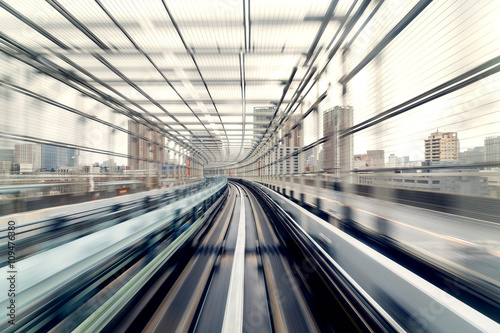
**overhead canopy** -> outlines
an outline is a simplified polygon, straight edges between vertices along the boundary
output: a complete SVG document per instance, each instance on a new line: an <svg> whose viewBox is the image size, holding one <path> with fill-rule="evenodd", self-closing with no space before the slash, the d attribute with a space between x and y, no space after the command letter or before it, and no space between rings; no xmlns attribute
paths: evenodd
<svg viewBox="0 0 500 333"><path fill-rule="evenodd" d="M211 1L179 0L174 1L156 0L105 0L87 1L65 0L7 0L1 2L0 27L2 48L14 51L22 58L62 69L57 71L89 93L102 96L121 109L128 108L127 115L136 120L148 119L174 134L176 139L196 149L213 165L241 161L257 146L279 105L281 111L287 107L308 70L307 62L334 36L348 11L356 2L351 1L255 0L215 0Z"/></svg>

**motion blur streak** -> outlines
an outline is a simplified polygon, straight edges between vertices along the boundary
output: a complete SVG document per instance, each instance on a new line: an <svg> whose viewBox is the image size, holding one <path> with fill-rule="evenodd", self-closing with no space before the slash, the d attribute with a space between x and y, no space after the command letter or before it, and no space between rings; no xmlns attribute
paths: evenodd
<svg viewBox="0 0 500 333"><path fill-rule="evenodd" d="M45 0L0 0L0 284L1 332L109 332L334 332L500 332L500 1L365 0Z"/></svg>

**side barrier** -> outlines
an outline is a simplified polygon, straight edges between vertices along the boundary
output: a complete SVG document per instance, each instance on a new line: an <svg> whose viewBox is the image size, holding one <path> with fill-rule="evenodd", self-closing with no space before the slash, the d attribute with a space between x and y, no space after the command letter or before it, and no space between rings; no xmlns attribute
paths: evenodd
<svg viewBox="0 0 500 333"><path fill-rule="evenodd" d="M220 179L211 186L192 193L186 193L182 198L163 207L43 252L37 254L20 261L15 264L19 282L16 286L15 300L16 308L16 325L10 325L7 318L0 323L0 331L15 332L24 327L37 327L42 330L43 326L53 318L63 317L75 309L102 289L101 283L112 277L116 278L119 272L124 271L141 256L146 255L155 242L159 242L162 237L171 237L166 252L170 255L182 246L184 242L200 228L208 211L199 212L210 203L218 202L227 188L227 179ZM0 306L6 309L12 301L11 297L6 293L0 296ZM0 268L0 274L8 277L9 266ZM175 223L180 217L186 223L181 227ZM7 290L7 282L4 278L0 286ZM192 218L193 210L200 217L197 221Z"/></svg>
<svg viewBox="0 0 500 333"><path fill-rule="evenodd" d="M183 197L179 194L186 192L193 193L210 186L217 178L209 178L204 181L193 184L179 186L172 189L161 189L138 193L96 201L91 201L79 204L48 208L31 212L27 212L0 217L0 266L7 264L8 240L8 230L9 224L14 224L16 232L16 260L45 251L91 233L131 219L169 204Z"/></svg>
<svg viewBox="0 0 500 333"><path fill-rule="evenodd" d="M399 326L408 331L429 332L491 332L500 331L500 325L469 306L461 302L443 290L438 288L391 260L309 212L303 208L266 187L251 181L241 180L275 201L283 212L289 216L297 229L315 245L318 251L327 257L329 261L338 271L343 272L344 276L373 307L380 309L380 313L385 316L387 321L396 321Z"/></svg>

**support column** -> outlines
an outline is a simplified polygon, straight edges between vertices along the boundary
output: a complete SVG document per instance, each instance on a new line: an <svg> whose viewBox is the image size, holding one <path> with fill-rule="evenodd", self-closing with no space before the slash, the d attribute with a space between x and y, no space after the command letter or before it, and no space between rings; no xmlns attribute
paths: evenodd
<svg viewBox="0 0 500 333"><path fill-rule="evenodd" d="M291 122L289 119L288 124L288 130L286 131L290 130L290 132L286 140L287 142L287 147L286 151L288 156L287 157L286 163L285 182L288 187L289 185L289 189L286 194L290 196L294 192L290 192L293 187L293 160L292 156L293 152L292 146L293 138L293 132L290 128L291 126Z"/></svg>

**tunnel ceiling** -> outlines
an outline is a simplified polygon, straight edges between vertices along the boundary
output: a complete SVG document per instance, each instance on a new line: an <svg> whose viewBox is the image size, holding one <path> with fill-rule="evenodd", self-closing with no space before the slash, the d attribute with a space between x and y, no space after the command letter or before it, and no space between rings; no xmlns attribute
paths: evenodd
<svg viewBox="0 0 500 333"><path fill-rule="evenodd" d="M211 165L222 165L242 160L249 155L263 137L274 116L279 117L293 100L303 78L307 77L310 62L337 33L343 22L343 16L357 1L274 1L254 0L174 1L98 0L94 1L56 0L39 1L13 0L0 2L2 9L0 25L2 51L80 89L88 96L105 99L134 120L149 119L174 134L178 140L202 154Z"/></svg>

